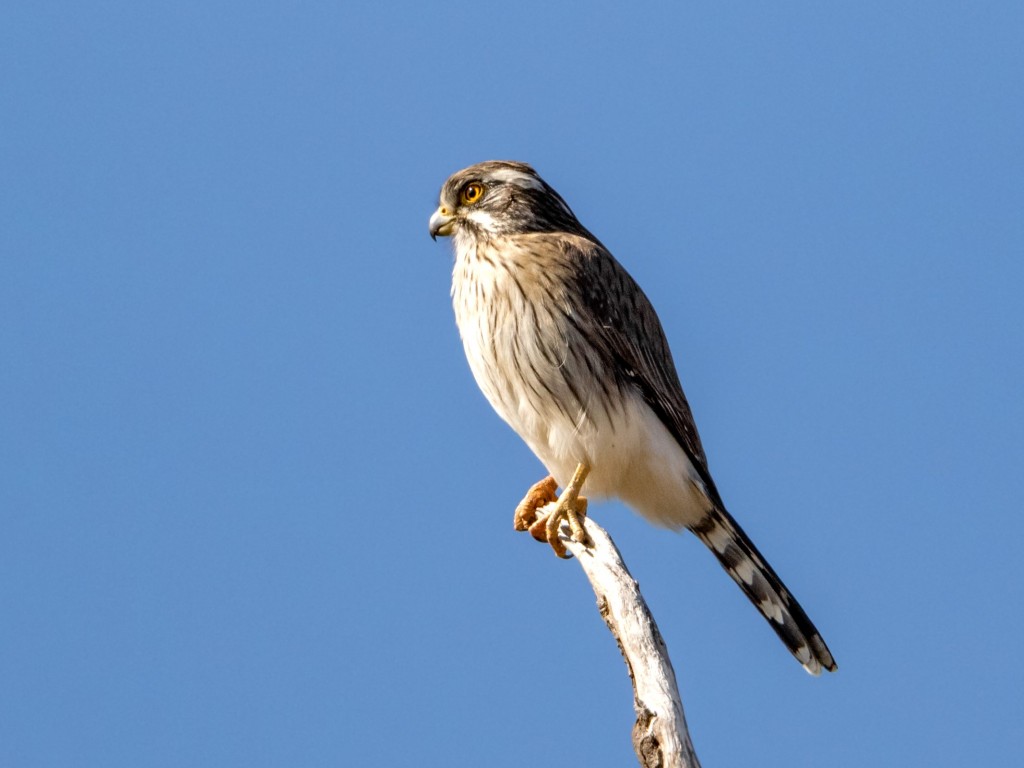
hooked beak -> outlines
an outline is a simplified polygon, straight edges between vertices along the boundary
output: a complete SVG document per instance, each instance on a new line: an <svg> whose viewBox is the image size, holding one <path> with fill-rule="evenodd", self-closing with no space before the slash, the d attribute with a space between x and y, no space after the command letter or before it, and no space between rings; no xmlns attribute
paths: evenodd
<svg viewBox="0 0 1024 768"><path fill-rule="evenodd" d="M432 239L436 240L437 236L447 236L451 235L455 222L454 215L444 206L440 206L429 219L429 233Z"/></svg>

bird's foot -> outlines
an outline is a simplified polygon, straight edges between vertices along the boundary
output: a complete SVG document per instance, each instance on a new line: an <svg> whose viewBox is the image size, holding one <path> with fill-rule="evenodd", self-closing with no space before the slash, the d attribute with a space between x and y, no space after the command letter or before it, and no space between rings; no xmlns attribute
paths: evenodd
<svg viewBox="0 0 1024 768"><path fill-rule="evenodd" d="M551 502L557 501L557 481L550 475L532 486L517 507L514 516L514 530L519 531L527 531L537 519L539 509Z"/></svg>
<svg viewBox="0 0 1024 768"><path fill-rule="evenodd" d="M588 547L592 543L581 522L586 516L587 500L584 496L573 499L565 499L565 493L558 501L549 503L540 509L538 518L528 529L531 535L539 541L548 543L559 558L567 559L571 557L560 537L559 531L562 521L569 523L571 539Z"/></svg>
<svg viewBox="0 0 1024 768"><path fill-rule="evenodd" d="M559 530L563 520L569 524L571 539L588 547L591 543L582 523L586 516L587 499L579 494L590 468L580 463L572 480L560 497L556 495L557 484L553 477L548 477L531 487L527 495L516 509L514 523L516 530L528 530L533 537L539 541L548 543L558 557L565 559L570 557L559 536Z"/></svg>

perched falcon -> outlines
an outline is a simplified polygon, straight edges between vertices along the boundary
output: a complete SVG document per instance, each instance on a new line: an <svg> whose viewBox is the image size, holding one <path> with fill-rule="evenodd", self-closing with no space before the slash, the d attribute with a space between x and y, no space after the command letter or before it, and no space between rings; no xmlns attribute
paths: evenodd
<svg viewBox="0 0 1024 768"><path fill-rule="evenodd" d="M548 541L560 557L566 554L557 530L564 519L576 541L587 540L580 519L587 509L583 491L594 497L617 497L655 524L675 529L687 528L705 543L805 669L813 674L838 668L817 629L758 550L728 512L715 485L659 319L643 291L600 241L582 226L564 200L528 164L490 160L452 174L441 189L440 204L428 222L431 236L453 236L455 255L452 296L458 327L473 375L492 407L524 440L551 474L532 487L515 512L515 527Z"/></svg>

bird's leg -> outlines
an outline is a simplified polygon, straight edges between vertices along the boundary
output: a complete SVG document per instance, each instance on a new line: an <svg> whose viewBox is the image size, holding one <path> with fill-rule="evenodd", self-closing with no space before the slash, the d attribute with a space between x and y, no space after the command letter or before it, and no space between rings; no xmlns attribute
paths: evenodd
<svg viewBox="0 0 1024 768"><path fill-rule="evenodd" d="M546 541L552 548L558 557L568 558L567 550L559 538L559 528L563 520L568 521L573 541L585 544L589 544L589 538L581 522L585 517L587 508L587 499L579 495L590 469L588 464L580 463L577 467L572 479L559 497L536 510L540 514L528 528L529 532L540 541ZM535 490L539 485L530 490Z"/></svg>

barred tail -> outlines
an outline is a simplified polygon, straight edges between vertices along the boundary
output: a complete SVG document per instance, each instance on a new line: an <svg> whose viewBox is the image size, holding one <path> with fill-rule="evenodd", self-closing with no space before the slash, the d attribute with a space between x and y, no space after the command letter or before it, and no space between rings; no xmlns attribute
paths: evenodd
<svg viewBox="0 0 1024 768"><path fill-rule="evenodd" d="M813 623L748 537L727 511L715 508L691 529L715 555L725 569L767 620L790 651L810 674L819 675L822 668L834 672L838 666Z"/></svg>

